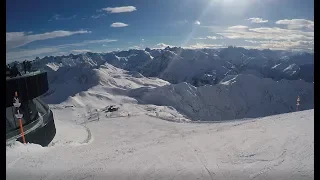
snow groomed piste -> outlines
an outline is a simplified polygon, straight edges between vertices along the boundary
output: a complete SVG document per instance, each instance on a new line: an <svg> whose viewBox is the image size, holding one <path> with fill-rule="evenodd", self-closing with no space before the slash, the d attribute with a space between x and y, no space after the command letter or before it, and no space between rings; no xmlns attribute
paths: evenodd
<svg viewBox="0 0 320 180"><path fill-rule="evenodd" d="M12 78L6 79L6 138L7 144L16 140L25 143L34 143L39 144L43 146L47 146L52 140L56 134L56 130L52 112L47 104L42 101L39 97L48 91L47 72L39 72L38 73L28 74L28 75Z"/></svg>

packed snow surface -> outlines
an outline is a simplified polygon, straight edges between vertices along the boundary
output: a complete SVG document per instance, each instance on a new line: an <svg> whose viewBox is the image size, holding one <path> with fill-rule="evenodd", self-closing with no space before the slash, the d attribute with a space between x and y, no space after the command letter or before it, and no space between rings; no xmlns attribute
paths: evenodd
<svg viewBox="0 0 320 180"><path fill-rule="evenodd" d="M81 108L53 109L57 128L57 135L49 147L43 147L33 144L24 145L17 142L6 148L6 179L10 180L23 179L27 180L80 179L138 179L182 179L226 179L230 180L249 179L314 179L314 110L309 110L254 119L220 123L178 123L161 120L145 115L116 118L110 118L102 111L98 109L94 111L99 118L89 122L89 115Z"/></svg>

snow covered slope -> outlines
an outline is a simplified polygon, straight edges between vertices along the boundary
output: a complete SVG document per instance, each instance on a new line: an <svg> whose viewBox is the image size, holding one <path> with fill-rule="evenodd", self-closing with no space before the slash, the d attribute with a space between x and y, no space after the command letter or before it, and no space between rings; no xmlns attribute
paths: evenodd
<svg viewBox="0 0 320 180"><path fill-rule="evenodd" d="M113 66L107 63L100 65L98 69L84 67L83 64L71 67L62 67L57 71L49 73L50 85L50 90L42 97L45 102L49 104L52 109L59 109L69 107L83 108L83 111L89 111L92 109L101 109L114 104L120 108L117 112L110 113L109 116L116 117L121 117L134 116L144 114L172 121L190 121L171 107L159 107L151 104L149 105L140 105L137 100L127 95L133 90L141 88L151 89L169 84L169 83L158 78L147 78L137 72L120 69ZM73 116L71 112L70 116L71 120ZM72 113L72 108L70 110Z"/></svg>
<svg viewBox="0 0 320 180"><path fill-rule="evenodd" d="M6 149L6 180L13 180L19 179L30 180L81 179L85 180L114 179L124 180L129 179L133 180L152 179L164 180L171 179L191 180L195 179L256 180L264 179L303 180L314 179L314 111L310 110L255 119L222 123L176 123L158 120L145 115L134 117L114 118L106 118L104 113L99 111L100 115L100 120L72 126L70 115L70 109L53 109L57 125L57 134L51 146L47 147L31 144L24 145L20 143L16 143ZM82 109L73 109L73 115L81 119Z"/></svg>
<svg viewBox="0 0 320 180"><path fill-rule="evenodd" d="M250 50L242 48L230 47L217 50L192 50L174 47L161 50L153 49L121 51L106 53L89 53L58 57L46 57L42 60L38 59L34 64L47 70L50 88L44 99L47 103L65 106L71 105L77 107L103 108L109 105L118 105L125 111L120 114L136 114L140 112L158 117L163 116L167 119L173 115L174 119L211 120L225 120L258 117L295 111L296 97L301 95L301 110L313 108L314 91L313 76L313 55L307 53L293 54L288 52L264 50ZM287 81L302 78L311 83L301 81ZM159 107L155 109L148 107L154 105ZM163 109L159 106L168 106ZM289 80L279 80L283 78ZM167 109L169 113L164 112Z"/></svg>
<svg viewBox="0 0 320 180"><path fill-rule="evenodd" d="M245 74L226 75L217 85L207 85L195 87L188 83L170 84L168 82L155 77L145 77L137 71L129 71L121 69L107 63L97 66L87 61L70 66L61 66L55 71L49 71L49 75L50 91L44 96L44 100L49 104L60 104L64 106L103 108L109 105L116 105L121 107L121 116L143 113L158 117L160 116L167 119L173 115L173 120L185 119L200 120L213 120L217 121L244 118L261 117L269 115L284 113L295 111L296 97L301 96L301 110L313 108L314 90L313 92L314 84L305 82L302 80L295 81L283 80L277 82L271 79L259 77L257 71L253 71L247 70ZM203 75L202 80L210 81L210 78L216 78L216 71ZM150 111L150 105L165 106L170 106L170 108L164 108L169 111L164 113L164 109L159 107ZM166 56L175 56L175 53L168 51ZM151 71L157 69L153 67L148 67ZM192 74L191 68L189 73Z"/></svg>
<svg viewBox="0 0 320 180"><path fill-rule="evenodd" d="M58 104L64 102L68 97L76 95L76 94L84 91L88 91L89 89L99 85L105 87L101 89L101 93L108 92L114 92L111 94L121 94L121 92L125 90L143 87L157 87L169 84L169 83L163 80L156 78L147 78L143 76L137 72L129 72L125 70L117 68L107 63L103 64L105 65L100 65L99 68L87 67L86 64L79 64L75 66L71 67L62 67L58 70L53 72L48 72L48 79L50 84L50 88L49 92L45 95L44 99L47 103L52 104Z"/></svg>
<svg viewBox="0 0 320 180"><path fill-rule="evenodd" d="M244 118L262 117L270 115L290 112L295 111L295 107L297 96L300 96L301 101L300 110L313 109L314 97L314 84L299 80L294 81L282 80L277 82L266 78L260 78L250 74L245 75L237 75L226 78L218 85L208 85L199 87L195 87L187 83L174 84L144 91L144 92L130 94L131 96L139 99L141 103L152 104L163 106L172 106L180 112L186 115L191 119L196 120L212 120L217 121Z"/></svg>

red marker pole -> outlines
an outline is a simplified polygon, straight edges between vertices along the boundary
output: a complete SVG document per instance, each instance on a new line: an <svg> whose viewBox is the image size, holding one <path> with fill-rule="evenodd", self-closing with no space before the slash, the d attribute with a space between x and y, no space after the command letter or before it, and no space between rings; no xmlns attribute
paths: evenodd
<svg viewBox="0 0 320 180"><path fill-rule="evenodd" d="M25 135L24 137L24 132L22 124L22 120L20 117L19 121L20 131L22 136L22 140L24 144L26 144Z"/></svg>
<svg viewBox="0 0 320 180"><path fill-rule="evenodd" d="M23 114L20 114L19 108L21 105L20 101L19 103L18 93L16 91L15 93L14 102L13 104L15 108L16 106L17 110L17 114L15 114L16 118L18 119L20 128L20 132L22 136L22 140L24 144L26 144L25 135L24 137L24 132L23 128L22 121Z"/></svg>

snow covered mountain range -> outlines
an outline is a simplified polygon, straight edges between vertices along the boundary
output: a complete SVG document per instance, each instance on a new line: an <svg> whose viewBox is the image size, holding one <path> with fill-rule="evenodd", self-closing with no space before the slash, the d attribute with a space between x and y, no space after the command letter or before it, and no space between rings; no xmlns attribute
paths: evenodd
<svg viewBox="0 0 320 180"><path fill-rule="evenodd" d="M303 103L300 110L311 109L313 108L314 95L313 92L314 87L313 83L309 83L297 80L292 81L284 80L277 82L270 79L260 78L250 74L246 75L238 75L231 79L214 86L210 85L195 87L187 83L174 84L150 90L143 93L136 93L137 99L141 99L142 103L170 106L175 107L176 109L194 120L226 120L246 118L253 118L275 114L291 112L295 111L296 97L298 94Z"/></svg>
<svg viewBox="0 0 320 180"><path fill-rule="evenodd" d="M116 67L130 71L137 71L148 77L158 77L172 83L188 82L196 86L200 86L206 84L216 84L227 75L246 74L254 74L259 76L276 80L286 79L295 80L302 79L308 82L313 82L314 76L313 66L314 62L314 55L307 53L295 53L283 51L259 50L230 47L222 49L201 49L197 50L185 49L174 47L172 48L168 47L165 49L154 49L119 51L107 53L93 53L89 52L84 54L64 56L36 58L33 65L44 68L47 65L54 69L65 66L72 66L83 63L92 67L98 67L106 62Z"/></svg>
<svg viewBox="0 0 320 180"><path fill-rule="evenodd" d="M191 119L196 120L225 120L258 117L295 111L295 107L297 96L301 99L301 110L312 109L314 96L313 71L314 55L307 53L297 53L281 51L261 50L250 50L242 48L232 47L221 49L202 49L194 50L175 47L162 49L154 49L119 51L107 53L88 53L76 55L36 58L33 62L33 66L47 71L51 90L46 95L45 100L50 104L70 103L76 106L83 106L86 98L100 99L101 103L95 101L91 106L110 104L117 104L127 111L123 114L129 114L130 109L141 108L147 113L157 116ZM150 112L150 105L157 105L158 109ZM166 112L159 110L160 106L168 107Z"/></svg>

